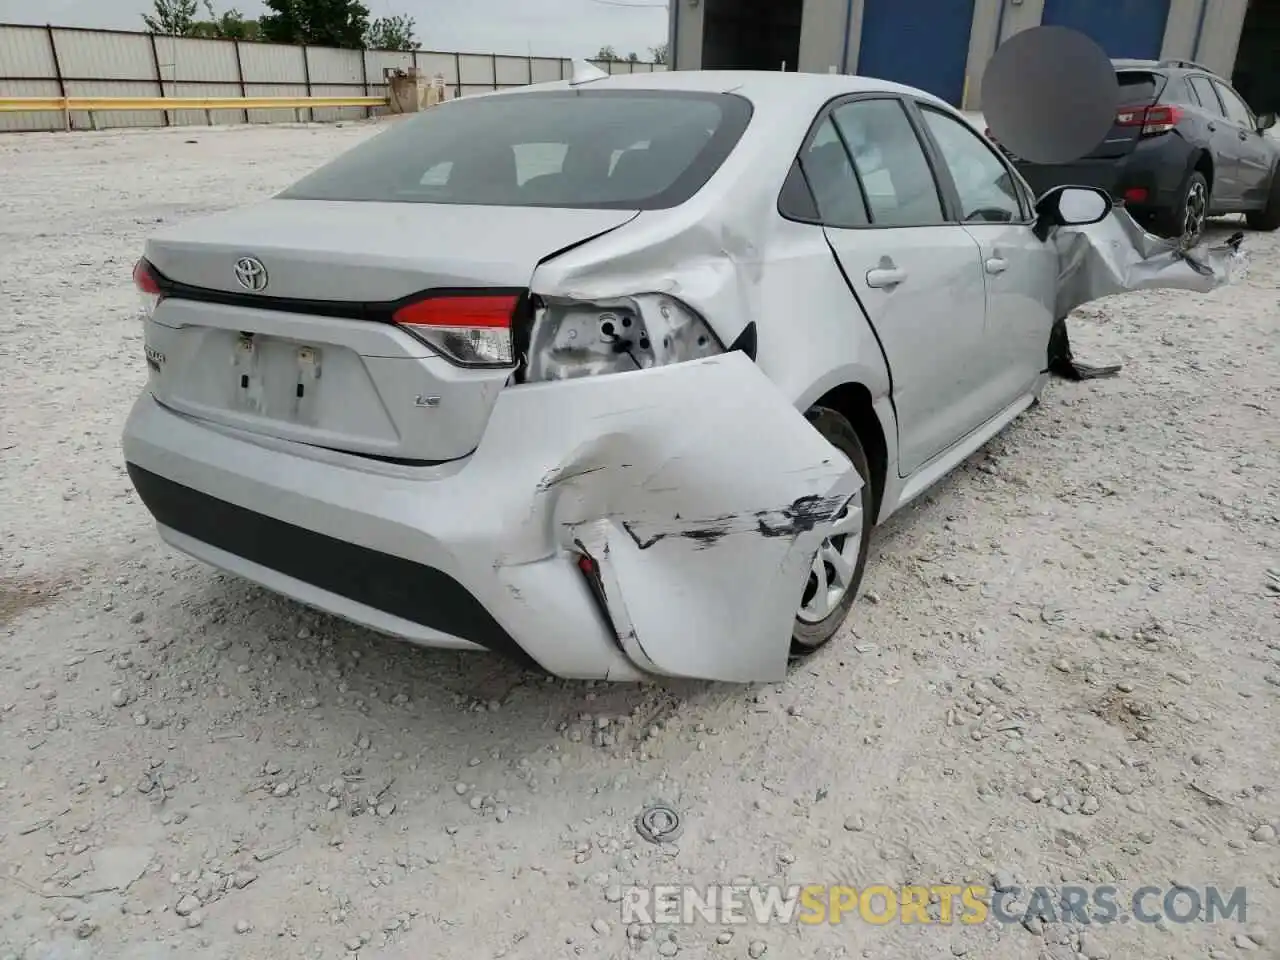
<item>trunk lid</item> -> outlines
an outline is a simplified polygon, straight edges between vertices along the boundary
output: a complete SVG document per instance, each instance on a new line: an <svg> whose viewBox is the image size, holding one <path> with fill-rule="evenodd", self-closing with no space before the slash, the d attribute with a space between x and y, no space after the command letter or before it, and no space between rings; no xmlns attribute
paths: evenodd
<svg viewBox="0 0 1280 960"><path fill-rule="evenodd" d="M452 363L389 321L390 305L429 290L482 288L524 292L539 262L628 222L636 211L289 200L273 200L258 206L192 222L149 240L144 254L170 288L145 326L151 390L160 402L187 415L291 441L397 461L436 462L466 457L477 446L495 399L511 373L510 368L463 368ZM256 261L264 275L236 270L246 257Z"/></svg>
<svg viewBox="0 0 1280 960"><path fill-rule="evenodd" d="M278 300L389 303L434 287L526 287L537 263L548 256L621 225L636 216L635 211L616 210L444 204L277 200L191 222L147 241L146 256L168 279L204 289L245 295L234 270L238 258L250 256L260 260L267 270L267 285L261 294Z"/></svg>

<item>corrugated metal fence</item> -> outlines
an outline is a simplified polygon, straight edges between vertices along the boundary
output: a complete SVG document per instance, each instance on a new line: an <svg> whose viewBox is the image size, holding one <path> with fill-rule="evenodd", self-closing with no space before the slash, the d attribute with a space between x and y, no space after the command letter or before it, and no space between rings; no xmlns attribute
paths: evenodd
<svg viewBox="0 0 1280 960"><path fill-rule="evenodd" d="M0 97L154 97L300 97L385 96L384 69L417 67L429 76L440 76L453 97L566 78L573 70L568 59L432 51L394 52L279 45L260 42L183 38L133 32L0 24ZM208 121L203 111L177 111L167 115L154 112L102 113L92 120L98 128L202 124ZM62 130L65 124L61 112L0 113L0 131ZM216 111L212 118L219 123L276 122L297 120L293 110ZM661 71L666 66L640 62L596 62L602 68L614 73ZM366 113L362 107L310 111L317 122L360 118ZM74 128L88 128L91 120L82 113L72 117Z"/></svg>

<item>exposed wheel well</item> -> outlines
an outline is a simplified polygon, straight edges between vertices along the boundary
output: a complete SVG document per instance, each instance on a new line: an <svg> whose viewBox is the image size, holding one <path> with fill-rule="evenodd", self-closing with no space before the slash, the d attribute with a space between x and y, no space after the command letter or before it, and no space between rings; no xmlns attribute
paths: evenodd
<svg viewBox="0 0 1280 960"><path fill-rule="evenodd" d="M876 515L883 498L888 469L886 440L869 391L865 386L855 383L847 383L833 389L817 401L815 405L827 407L841 413L851 424L857 433L867 457L870 468Z"/></svg>
<svg viewBox="0 0 1280 960"><path fill-rule="evenodd" d="M1201 173L1205 178L1211 193L1213 187L1214 175L1212 156L1207 150L1201 150L1196 157L1195 162L1192 169Z"/></svg>

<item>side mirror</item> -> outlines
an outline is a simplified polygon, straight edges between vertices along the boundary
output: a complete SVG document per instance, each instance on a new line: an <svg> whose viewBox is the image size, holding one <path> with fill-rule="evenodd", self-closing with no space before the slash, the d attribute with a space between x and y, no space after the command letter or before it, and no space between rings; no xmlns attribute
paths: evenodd
<svg viewBox="0 0 1280 960"><path fill-rule="evenodd" d="M1057 226L1082 226L1102 221L1111 212L1113 205L1112 197L1105 191L1098 188L1081 186L1059 186L1048 191L1036 202L1036 233L1041 240L1046 239L1050 230Z"/></svg>
<svg viewBox="0 0 1280 960"><path fill-rule="evenodd" d="M1258 131L1263 132L1275 126L1277 117L1275 113L1268 113L1258 116Z"/></svg>

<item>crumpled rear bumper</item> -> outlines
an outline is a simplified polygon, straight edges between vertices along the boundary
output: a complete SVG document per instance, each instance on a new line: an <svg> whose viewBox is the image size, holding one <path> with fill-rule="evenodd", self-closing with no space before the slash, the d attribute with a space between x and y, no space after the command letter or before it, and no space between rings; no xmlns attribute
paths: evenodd
<svg viewBox="0 0 1280 960"><path fill-rule="evenodd" d="M467 460L432 468L409 468L308 449L212 425L169 411L144 394L126 424L124 451L137 485L167 540L189 553L313 606L426 645L503 647L506 637L542 668L563 676L626 679L650 674L734 681L771 680L785 675L792 626L815 551L861 482L855 470L804 418L746 355L733 352L712 358L619 375L514 387L502 391L479 448ZM225 523L204 522L163 497L217 507ZM610 587L601 599L578 564L587 551Z"/></svg>

